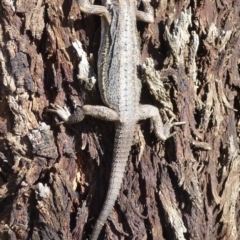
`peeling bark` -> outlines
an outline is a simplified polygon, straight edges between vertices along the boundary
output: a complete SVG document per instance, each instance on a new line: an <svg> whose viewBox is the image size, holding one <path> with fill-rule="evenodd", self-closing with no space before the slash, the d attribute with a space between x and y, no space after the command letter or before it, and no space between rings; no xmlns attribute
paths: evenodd
<svg viewBox="0 0 240 240"><path fill-rule="evenodd" d="M138 23L139 36L142 50L142 77L143 82L142 103L151 103L158 107L164 122L173 117L180 121L185 121L186 125L174 128L175 136L165 142L157 142L151 130L151 122L140 122L136 128L135 138L121 191L114 208L101 234L101 239L145 239L150 240L167 239L222 239L235 240L240 239L239 196L240 183L239 174L240 165L239 144L240 119L239 110L240 93L239 68L240 1L236 0L212 1L165 1L151 0L155 13L155 22L151 24ZM20 0L14 1L0 0L0 98L1 102L0 113L0 239L45 239L61 239L68 240L87 239L103 204L107 189L111 165L114 135L114 125L90 117L73 126L57 125L58 118L45 112L50 103L65 105L73 112L75 108L84 104L103 105L99 92L95 85L97 73L96 65L100 34L99 17L82 15L74 1Z"/></svg>

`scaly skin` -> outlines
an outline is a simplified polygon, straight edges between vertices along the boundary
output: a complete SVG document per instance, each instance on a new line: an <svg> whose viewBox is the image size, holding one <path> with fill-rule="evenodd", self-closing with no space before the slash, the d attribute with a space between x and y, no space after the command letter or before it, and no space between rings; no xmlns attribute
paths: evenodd
<svg viewBox="0 0 240 240"><path fill-rule="evenodd" d="M78 0L79 8L84 12L101 16L101 24L102 30L98 61L98 82L100 94L103 101L107 107L99 106L84 105L79 111L72 115L65 109L57 105L50 105L53 107L48 111L57 113L62 118L64 122L69 124L80 121L87 115L93 116L102 119L115 122L116 128L115 140L113 154L113 160L110 180L107 195L102 209L93 230L90 240L97 240L102 228L106 221L114 205L119 193L134 135L135 126L138 121L142 119L152 118L154 126L155 133L158 139L164 140L171 136L170 133L171 126L185 124L182 122L171 123L172 119L164 126L162 120L156 107L149 105L140 105L141 83L138 77L137 68L140 64L140 53L137 34L136 24L136 20L151 22L153 21L153 12L147 0L143 1L144 8L145 12L137 11L135 0L108 0L108 4L101 6L92 5L86 0Z"/></svg>

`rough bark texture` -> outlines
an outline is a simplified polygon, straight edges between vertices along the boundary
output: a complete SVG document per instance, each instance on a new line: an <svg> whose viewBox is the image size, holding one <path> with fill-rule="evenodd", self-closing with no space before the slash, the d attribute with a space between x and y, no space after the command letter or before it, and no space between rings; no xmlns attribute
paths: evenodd
<svg viewBox="0 0 240 240"><path fill-rule="evenodd" d="M180 121L187 121L185 126L175 128L176 135L164 143L156 141L149 122L141 122L136 128L136 134L120 195L100 237L102 239L146 239L150 240L169 239L217 239L234 240L240 239L240 221L239 178L240 166L239 143L240 119L239 111L240 89L240 46L239 42L240 4L239 0L199 1L165 1L151 0L155 11L155 24L138 24L142 50L142 74L143 84L142 103L151 103L158 107L165 122L174 115ZM90 118L74 126L55 125L58 119L45 111L51 102L61 105L67 105L72 112L76 106L86 104L102 105L98 89L93 85L96 80L96 64L100 35L100 21L98 17L81 15L75 1L37 0L0 0L0 7L0 204L0 239L31 239L35 240L62 239L67 240L86 239L92 231L92 227L100 211L105 197L110 173L114 134L113 124Z"/></svg>

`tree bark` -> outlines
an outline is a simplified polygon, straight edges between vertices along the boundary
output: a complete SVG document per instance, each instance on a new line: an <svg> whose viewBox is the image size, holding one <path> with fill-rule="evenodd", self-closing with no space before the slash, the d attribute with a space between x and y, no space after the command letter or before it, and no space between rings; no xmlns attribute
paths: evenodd
<svg viewBox="0 0 240 240"><path fill-rule="evenodd" d="M186 125L174 128L176 135L164 142L158 142L151 130L151 125L149 121L140 122L136 127L135 139L130 155L121 191L117 201L99 239L173 240L206 239L240 240L240 222L239 177L240 167L239 144L240 57L239 25L240 19L240 0L206 1L165 1L151 0L155 13L155 20L153 24L138 23L139 39L141 43L142 59L142 76L143 86L141 102L158 106L164 122L173 117L178 121L185 121ZM45 111L51 103L66 105L72 113L76 107L86 104L103 105L97 86L95 86L97 53L100 40L100 19L96 16L88 16L80 12L75 1L37 0L0 0L0 98L1 102L0 113L0 239L67 240L87 239L103 204L107 189L110 175L114 137L114 124L89 117L74 126L56 125L61 120Z"/></svg>

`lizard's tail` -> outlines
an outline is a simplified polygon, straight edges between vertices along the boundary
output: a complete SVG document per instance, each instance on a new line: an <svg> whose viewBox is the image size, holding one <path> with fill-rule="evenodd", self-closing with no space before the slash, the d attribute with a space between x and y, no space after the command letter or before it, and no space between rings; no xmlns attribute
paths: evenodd
<svg viewBox="0 0 240 240"><path fill-rule="evenodd" d="M102 228L106 221L116 201L121 187L122 181L125 171L126 166L134 135L135 123L130 124L124 124L116 126L115 140L113 154L113 158L112 167L109 185L107 195L102 209L93 230L90 240L97 240Z"/></svg>

